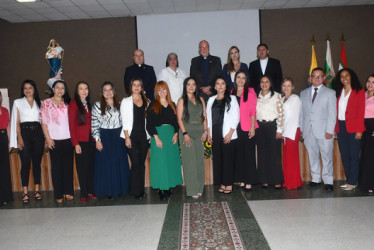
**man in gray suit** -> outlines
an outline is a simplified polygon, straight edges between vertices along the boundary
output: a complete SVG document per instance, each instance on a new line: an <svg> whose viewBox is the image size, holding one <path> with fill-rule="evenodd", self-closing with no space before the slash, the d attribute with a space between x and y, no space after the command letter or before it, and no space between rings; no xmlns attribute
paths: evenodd
<svg viewBox="0 0 374 250"><path fill-rule="evenodd" d="M311 169L312 180L307 187L314 187L321 184L321 169L319 152L321 155L323 165L322 174L322 178L326 190L333 191L333 137L336 121L337 114L336 105L336 98L335 91L324 86L323 83L325 78L323 69L318 67L313 70L309 79L312 84L312 86L302 91L300 97L302 104L300 119L300 128L309 157L309 161Z"/></svg>

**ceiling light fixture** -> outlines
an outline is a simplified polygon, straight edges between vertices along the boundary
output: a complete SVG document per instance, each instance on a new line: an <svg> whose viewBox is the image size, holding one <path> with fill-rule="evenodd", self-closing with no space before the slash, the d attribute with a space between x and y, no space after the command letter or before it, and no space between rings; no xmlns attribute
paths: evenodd
<svg viewBox="0 0 374 250"><path fill-rule="evenodd" d="M21 3L30 2L36 2L41 0L16 0L16 1Z"/></svg>

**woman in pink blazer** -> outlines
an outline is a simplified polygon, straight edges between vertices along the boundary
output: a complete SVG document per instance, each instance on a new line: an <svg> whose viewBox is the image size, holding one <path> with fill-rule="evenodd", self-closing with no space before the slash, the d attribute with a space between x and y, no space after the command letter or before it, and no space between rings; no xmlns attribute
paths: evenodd
<svg viewBox="0 0 374 250"><path fill-rule="evenodd" d="M254 89L249 87L248 74L243 70L239 70L235 76L235 84L231 94L236 96L240 107L240 122L237 128L238 138L236 146L235 177L235 182L239 182L241 187L248 191L252 189L252 184L256 184L256 169L255 146L254 138L255 134L255 130L258 126L256 119L256 113L257 97Z"/></svg>

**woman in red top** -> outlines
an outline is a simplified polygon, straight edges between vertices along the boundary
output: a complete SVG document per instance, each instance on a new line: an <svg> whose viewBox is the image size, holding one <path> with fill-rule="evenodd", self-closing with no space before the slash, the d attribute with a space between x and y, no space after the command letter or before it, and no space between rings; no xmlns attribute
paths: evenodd
<svg viewBox="0 0 374 250"><path fill-rule="evenodd" d="M362 135L365 130L364 118L365 108L365 93L361 86L357 76L354 71L348 68L338 71L336 78L337 109L338 113L337 121L335 131L338 137L338 142L344 166L347 184L340 186L348 191L355 189L358 176L361 139Z"/></svg>
<svg viewBox="0 0 374 250"><path fill-rule="evenodd" d="M9 132L10 128L9 123L9 113L7 109L1 106L2 99L2 95L0 91L0 160L0 206L5 206L7 202L12 200L12 192L11 179L9 161Z"/></svg>
<svg viewBox="0 0 374 250"><path fill-rule="evenodd" d="M95 142L92 137L91 128L91 106L92 108L89 86L86 82L78 82L75 89L74 100L69 105L68 109L69 123L69 127L72 145L75 147L76 164L81 193L81 202L86 204L87 198L94 199L98 199L93 194L94 168Z"/></svg>

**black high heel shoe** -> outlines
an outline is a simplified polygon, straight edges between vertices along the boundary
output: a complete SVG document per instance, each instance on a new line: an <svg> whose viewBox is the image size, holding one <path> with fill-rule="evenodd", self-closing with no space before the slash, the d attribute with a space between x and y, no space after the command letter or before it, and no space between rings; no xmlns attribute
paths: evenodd
<svg viewBox="0 0 374 250"><path fill-rule="evenodd" d="M158 191L159 195L161 201L166 201L167 200L167 196L164 190L160 190Z"/></svg>

